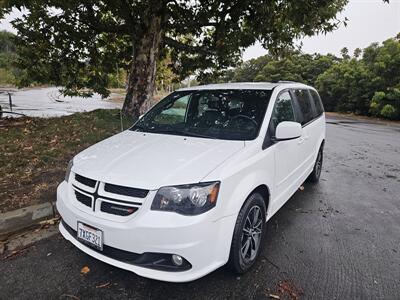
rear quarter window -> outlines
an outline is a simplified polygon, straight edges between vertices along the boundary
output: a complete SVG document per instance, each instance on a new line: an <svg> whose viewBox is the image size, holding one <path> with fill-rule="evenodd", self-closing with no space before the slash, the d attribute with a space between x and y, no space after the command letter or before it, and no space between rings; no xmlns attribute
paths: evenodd
<svg viewBox="0 0 400 300"><path fill-rule="evenodd" d="M310 93L314 102L315 110L315 117L317 117L321 115L324 111L324 110L321 99L317 92L313 90L310 90Z"/></svg>

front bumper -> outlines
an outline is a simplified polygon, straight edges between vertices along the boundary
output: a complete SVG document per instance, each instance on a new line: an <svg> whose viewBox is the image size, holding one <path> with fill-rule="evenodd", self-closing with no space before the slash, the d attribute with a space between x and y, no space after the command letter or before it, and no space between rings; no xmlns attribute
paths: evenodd
<svg viewBox="0 0 400 300"><path fill-rule="evenodd" d="M60 223L60 231L64 237L84 252L104 262L123 269L131 271L141 276L164 281L177 282L192 281L209 273L226 263L229 257L230 245L236 219L234 215L214 220L213 214L207 213L197 216L184 216L170 212L150 211L151 199L147 199L134 217L130 218L125 222L117 222L98 217L80 210L72 204L68 196L68 185L65 181L57 188L57 208L66 226ZM78 221L92 226L102 230L104 235L104 245L118 249L138 254L149 253L157 253L176 254L181 256L187 260L191 266L190 270L175 272L152 269L136 265L112 258L101 253L78 241L71 230L67 230L67 226L76 231Z"/></svg>

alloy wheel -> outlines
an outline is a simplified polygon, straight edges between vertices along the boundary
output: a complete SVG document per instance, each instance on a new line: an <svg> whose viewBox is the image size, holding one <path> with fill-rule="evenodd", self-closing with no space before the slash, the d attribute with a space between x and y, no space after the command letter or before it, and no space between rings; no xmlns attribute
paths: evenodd
<svg viewBox="0 0 400 300"><path fill-rule="evenodd" d="M253 206L249 211L244 223L242 231L241 243L240 256L243 263L247 264L253 261L256 257L260 246L262 230L263 222L263 216L261 212L261 208L258 206Z"/></svg>
<svg viewBox="0 0 400 300"><path fill-rule="evenodd" d="M319 178L320 174L321 174L322 166L322 151L320 151L319 150L318 155L315 168L316 177Z"/></svg>

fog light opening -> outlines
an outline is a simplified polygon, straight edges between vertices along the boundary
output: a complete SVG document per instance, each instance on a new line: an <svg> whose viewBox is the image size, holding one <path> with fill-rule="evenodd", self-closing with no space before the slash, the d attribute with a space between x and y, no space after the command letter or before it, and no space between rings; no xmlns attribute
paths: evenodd
<svg viewBox="0 0 400 300"><path fill-rule="evenodd" d="M181 256L174 254L172 256L172 262L177 266L182 266L183 262L183 258Z"/></svg>

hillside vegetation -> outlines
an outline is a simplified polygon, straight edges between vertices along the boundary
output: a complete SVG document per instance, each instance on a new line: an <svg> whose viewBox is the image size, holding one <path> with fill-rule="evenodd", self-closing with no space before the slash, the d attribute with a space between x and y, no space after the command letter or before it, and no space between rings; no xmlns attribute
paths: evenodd
<svg viewBox="0 0 400 300"><path fill-rule="evenodd" d="M18 75L19 71L14 65L17 58L16 49L13 40L14 35L12 33L5 31L0 31L0 85L15 85L16 79Z"/></svg>
<svg viewBox="0 0 400 300"><path fill-rule="evenodd" d="M400 116L400 33L397 37L386 40L382 44L374 43L364 49L357 48L351 56L346 47L341 50L341 57L337 57L331 54L326 55L316 54L305 54L298 51L289 52L278 58L268 55L262 56L243 63L235 69L228 70L217 80L222 82L265 81L290 80L302 82L316 87L320 92L326 111L349 112L361 115L369 115L399 120Z"/></svg>

